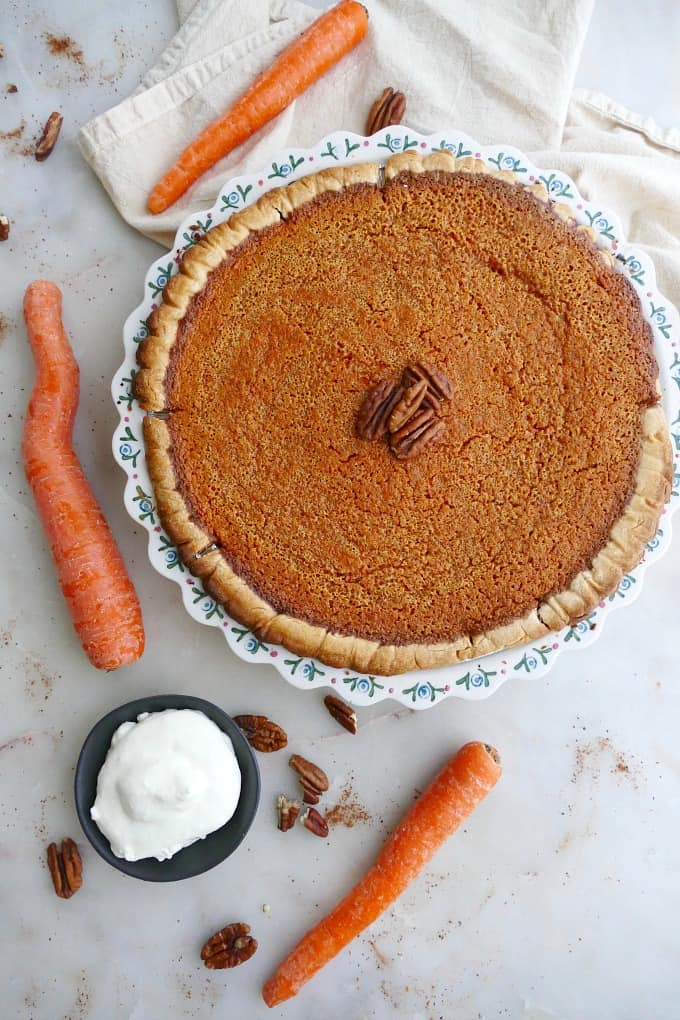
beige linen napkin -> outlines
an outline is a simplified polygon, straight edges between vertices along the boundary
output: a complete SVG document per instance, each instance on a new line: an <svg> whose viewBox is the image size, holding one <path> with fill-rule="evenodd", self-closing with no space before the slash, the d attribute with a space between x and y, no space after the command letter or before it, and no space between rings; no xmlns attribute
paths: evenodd
<svg viewBox="0 0 680 1020"><path fill-rule="evenodd" d="M604 95L577 88L573 94L568 110L560 151L533 152L532 157L539 166L562 170L570 176L586 199L600 202L618 215L626 238L647 252L654 261L659 287L676 305L680 305L680 129L662 129L649 117L631 112Z"/></svg>
<svg viewBox="0 0 680 1020"><path fill-rule="evenodd" d="M144 205L151 188L191 138L227 107L290 40L302 31L320 12L294 0L199 0L180 0L180 13L187 16L179 32L133 96L85 126L79 136L81 149L124 218L148 236L170 246L177 226L190 211L212 206L221 184L232 174L257 171L288 146L308 147L336 128L363 132L369 106L387 83L399 87L408 95L407 124L425 133L449 126L464 129L480 142L511 142L525 151L559 146L576 67L593 0L477 0L473 3L454 3L450 0L364 0L371 20L368 35L356 49L265 128L213 168L172 208L157 218L147 213Z"/></svg>

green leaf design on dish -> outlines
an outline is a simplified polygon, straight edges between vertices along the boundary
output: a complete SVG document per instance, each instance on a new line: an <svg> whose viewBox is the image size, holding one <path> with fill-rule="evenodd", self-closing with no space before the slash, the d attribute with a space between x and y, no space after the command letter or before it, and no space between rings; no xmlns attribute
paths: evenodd
<svg viewBox="0 0 680 1020"><path fill-rule="evenodd" d="M326 676L325 671L316 666L312 660L302 657L297 659L290 659L284 660L284 664L290 667L291 675L295 675L299 668L301 675L311 682L318 676Z"/></svg>
<svg viewBox="0 0 680 1020"><path fill-rule="evenodd" d="M272 172L268 175L268 179L280 178L284 179L296 170L304 161L304 156L296 159L293 154L289 154L287 162L279 164L272 162Z"/></svg>
<svg viewBox="0 0 680 1020"><path fill-rule="evenodd" d="M501 151L496 157L489 157L488 162L496 166L499 171L504 171L506 170L517 173L521 173L526 172L527 168L521 165L521 161Z"/></svg>
<svg viewBox="0 0 680 1020"><path fill-rule="evenodd" d="M157 551L163 555L165 565L168 570L178 568L180 573L185 573L185 566L180 557L176 546L162 533L159 537L159 545Z"/></svg>
<svg viewBox="0 0 680 1020"><path fill-rule="evenodd" d="M137 371L136 367L130 370L130 376L125 377L120 380L120 386L127 386L123 393L119 394L116 399L116 403L120 405L125 405L126 410L131 411L135 400L133 388L133 381Z"/></svg>
<svg viewBox="0 0 680 1020"><path fill-rule="evenodd" d="M437 694L444 693L446 687L435 687L432 683L424 681L419 681L411 687L402 690L402 694L411 696L411 700L415 703L419 699L429 699L431 703L435 701Z"/></svg>
<svg viewBox="0 0 680 1020"><path fill-rule="evenodd" d="M552 652L556 650L551 645L543 645L538 647L534 647L523 655L521 659L514 665L514 670L524 669L527 673L531 672L538 667L539 662L546 666L549 657Z"/></svg>
<svg viewBox="0 0 680 1020"><path fill-rule="evenodd" d="M375 694L376 690L384 690L384 685L377 682L374 676L351 676L343 678L343 684L349 685L349 689L352 693L356 691L365 694L371 699Z"/></svg>
<svg viewBox="0 0 680 1020"><path fill-rule="evenodd" d="M149 282L148 286L151 290L154 298L161 294L167 284L172 276L175 266L171 261L167 266L158 268L157 275L155 282Z"/></svg>
<svg viewBox="0 0 680 1020"><path fill-rule="evenodd" d="M247 197L253 186L249 184L244 188L240 185L236 185L235 189L226 195L222 195L221 198L223 204L220 211L224 212L229 209L234 210L245 204Z"/></svg>
<svg viewBox="0 0 680 1020"><path fill-rule="evenodd" d="M472 150L466 149L464 146L463 142L458 142L457 146L443 138L439 145L439 149L449 151L457 159L467 157L472 155Z"/></svg>
<svg viewBox="0 0 680 1020"><path fill-rule="evenodd" d="M490 684L490 678L497 675L497 671L488 671L478 666L475 670L468 671L467 673L456 681L456 686L464 686L467 691L478 688L488 688Z"/></svg>
<svg viewBox="0 0 680 1020"><path fill-rule="evenodd" d="M137 503L139 512L138 517L141 522L148 520L151 524L155 525L156 521L155 514L156 510L156 506L151 496L145 492L141 486L137 485L135 489L136 494L133 498L133 502Z"/></svg>
<svg viewBox="0 0 680 1020"><path fill-rule="evenodd" d="M593 612L584 619L571 626L564 637L565 643L573 640L579 643L590 632L595 629L596 624L592 622L596 618L597 614Z"/></svg>
<svg viewBox="0 0 680 1020"><path fill-rule="evenodd" d="M136 468L138 459L141 453L141 447L134 448L131 444L140 442L127 424L124 430L119 437L119 454L122 460L131 463L134 469Z"/></svg>

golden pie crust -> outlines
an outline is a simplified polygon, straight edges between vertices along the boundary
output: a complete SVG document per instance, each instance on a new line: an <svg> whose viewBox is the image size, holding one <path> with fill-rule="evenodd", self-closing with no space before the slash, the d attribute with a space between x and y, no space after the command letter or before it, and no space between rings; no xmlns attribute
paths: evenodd
<svg viewBox="0 0 680 1020"><path fill-rule="evenodd" d="M540 638L589 614L603 598L615 590L624 574L638 563L656 528L661 511L669 495L672 457L667 424L658 400L657 368L651 352L651 334L640 313L637 298L630 299L628 283L614 269L612 256L595 248L592 230L573 224L569 208L552 203L541 185L523 186L509 171L490 172L480 160L455 158L445 150L424 157L409 152L391 158L383 169L376 164L327 169L264 195L258 202L208 232L204 239L186 253L178 273L166 286L161 304L149 319L149 337L140 345L135 390L142 407L149 412L144 421L146 457L160 519L191 572L202 579L206 591L224 605L230 614L254 630L262 640L280 643L298 655L313 656L330 665L378 675L396 674L419 668L432 668L475 657ZM253 313L252 304L241 314L237 289L222 298L232 280L261 294L262 310L257 322L266 321L269 277L259 286L258 266L268 271L275 280L278 305L270 311L273 318L283 316L286 283L285 270L279 271L272 255L267 262L268 249L279 250L286 230L289 244L306 242L295 257L304 260L306 250L310 251L310 279L325 256L322 225L326 222L331 240L349 216L365 216L365 232L381 249L380 266L387 264L390 230L397 238L407 219L418 257L413 261L413 274L425 287L428 271L432 274L432 293L447 301L448 284L438 274L442 251L423 227L426 206L441 217L442 193L448 188L463 210L476 202L486 202L498 217L506 204L513 223L524 214L537 239L544 230L546 243L557 236L577 260L584 260L582 308L598 311L600 299L606 302L604 332L623 322L621 348L627 356L618 369L615 362L601 372L611 371L612 389L616 389L619 374L624 375L631 394L626 418L611 429L614 453L620 443L626 455L618 461L610 450L607 468L582 459L570 479L593 479L593 491L603 503L602 520L607 520L607 530L598 539L598 518L588 522L590 530L586 546L577 548L582 529L567 516L571 492L557 493L563 505L555 519L564 522L553 534L541 531L540 505L535 503L540 486L528 486L523 494L536 518L536 554L547 579L547 589L515 592L516 582L507 585L510 594L504 593L503 582L496 585L502 609L489 611L491 625L484 626L484 607L494 595L493 585L482 593L469 589L470 612L465 607L465 578L456 572L456 595L450 603L459 612L443 613L448 595L445 578L438 577L436 564L459 550L452 562L459 563L465 544L464 523L455 521L456 507L449 507L437 487L451 469L461 485L466 483L460 468L468 450L486 442L476 409L457 407L455 372L471 351L465 337L455 339L456 357L447 367L455 388L447 425L451 443L404 466L392 466L382 444L365 444L352 433L352 408L358 408L363 391L377 382L387 368L396 371L402 354L419 355L419 343L428 349L423 353L432 359L432 341L423 319L410 321L406 305L402 313L403 326L370 343L360 372L356 367L357 353L334 340L332 360L315 363L320 353L310 353L310 378L319 377L332 366L337 393L338 421L329 423L328 381L318 400L305 380L309 420L327 445L317 457L321 481L327 480L329 507L338 504L338 473L349 480L352 462L365 474L352 476L354 486L363 476L368 487L380 478L388 501L391 476L400 494L400 505L408 506L408 492L419 490L414 520L399 519L399 510L389 501L390 531L385 532L385 549L389 548L395 528L404 527L404 550L420 536L441 550L440 560L431 558L429 546L422 562L394 564L380 561L380 550L372 549L363 575L358 535L366 535L374 511L373 527L378 533L385 522L386 506L375 499L373 510L356 511L348 527L356 529L350 536L344 535L342 507L337 506L337 521L321 521L317 535L309 521L310 514L289 491L277 506L279 490L283 493L285 465L278 464L281 446L267 451L271 461L252 466L258 477L257 484L266 490L267 507L264 515L255 490L241 494L235 487L230 489L219 475L219 449L228 454L232 426L240 463L249 456L249 441L261 443L261 433L267 431L268 400L273 401L270 381L262 383L262 394L258 394L258 377L243 365L243 350L225 370L229 380L215 380L217 344L227 363L229 330L239 328L240 314L247 325ZM512 406L517 434L524 437L518 448L530 452L539 443L560 443L559 430L554 422L540 420L549 405L562 415L564 403L564 427L573 429L581 411L572 404L576 398L569 388L570 372L580 373L584 380L579 399L588 403L587 373L595 368L579 363L579 347L572 343L566 352L557 352L563 379L551 406L523 389L523 379L535 369L513 361L514 349L509 349L508 361L490 358L488 390L491 401L502 391L508 404L496 408L497 442L502 438L504 406ZM579 318L585 311L565 304L558 281L554 306L536 291L536 281L524 279L509 267L513 257L504 253L505 236L500 221L496 240L492 221L474 240L481 250L467 250L461 273L478 264L488 277L489 302L496 293L505 317L510 315L507 299L515 302L521 322L522 305L535 310L538 335L567 336L565 331L585 328ZM522 577L523 566L518 550L525 550L528 574L535 558L522 506L518 505L509 519L503 518L506 535L495 536L494 555L501 560L516 541L517 577ZM344 590L341 571L319 580L317 592L312 576L307 592L303 591L306 578L315 571L308 547L317 547L324 564L333 557L331 524L336 527L342 555L350 556L345 547L352 540L352 576ZM299 338L300 324L285 322L285 315L277 325L277 347L257 349L258 358L271 354L271 374L281 389L294 369L285 360L285 336ZM505 326L502 315L495 321L485 304L486 292L477 293L469 322L478 344L473 351L488 351L489 337L480 332L485 323L503 339ZM584 405L582 418L588 426L588 440L595 448L598 436L609 428L607 417L596 421L600 409L594 397L592 407ZM351 288L353 279L363 298L370 290L370 259L363 265L349 265L346 287ZM391 309L380 308L380 293L371 296L365 326L368 335L378 321L388 323ZM258 544L259 522L267 535L271 531L272 558L283 579L281 589L267 573L267 549ZM428 501L437 506L437 519L454 521L448 544L425 514ZM466 238L455 234L463 220L442 221L450 234L451 257L466 247ZM564 580L559 588L549 586L557 575L550 563L548 539L554 540ZM224 548L230 545L230 507L237 504L243 515L230 554ZM285 433L285 411L278 407L271 411L272 428L278 428L277 443ZM304 547L304 578L296 567L294 542L297 532ZM403 245L395 254L395 273L409 263L408 245ZM329 255L329 265L337 275L337 287L343 286L345 268ZM483 494L489 515L499 512L493 492ZM432 598L427 598L428 563L435 563ZM372 608L382 589L389 593L384 611ZM420 331L421 340L403 340L411 327ZM617 345L608 334L604 348L608 357ZM471 388L480 387L478 371L468 374ZM455 628L455 620L473 621L465 632ZM520 230L516 244L531 245L531 232L523 238ZM362 502L348 481L347 499ZM565 466L571 465L569 443L563 443ZM252 477L245 475L232 484L248 487ZM470 471L475 486L484 491L483 479ZM561 478L554 464L546 463L543 470ZM531 583L540 587L542 577L539 568ZM349 384L344 392L342 372L346 365ZM223 331L220 323L233 314L235 325L228 323ZM475 564L484 564L477 555L469 568L474 578ZM542 467L539 456L526 477ZM524 599L524 611L507 616ZM569 575L569 555L573 545L574 568ZM514 287L520 297L508 297L508 285ZM286 541L279 550L279 537L288 530ZM618 415L618 404L609 408L610 417ZM483 246L498 241L490 255ZM248 386L239 384L241 375L248 376ZM507 523L510 518L517 529L517 537ZM442 357L454 357L440 345ZM612 477L612 495L604 485ZM251 548L256 566L247 562ZM318 479L308 478L311 492ZM517 404L516 395L525 399L525 405ZM321 237L318 250L314 248L315 237ZM390 470L410 473L390 476ZM291 403L290 415L299 414ZM391 581L370 580L389 576ZM192 409L201 420L191 419ZM514 443L514 432L505 440ZM294 447L285 456L295 457ZM630 431L634 415L635 435ZM511 488L506 488L506 507ZM486 567L481 580L490 574ZM526 445L532 435L534 446ZM567 551L560 548L561 537ZM429 600L433 606L427 617Z"/></svg>

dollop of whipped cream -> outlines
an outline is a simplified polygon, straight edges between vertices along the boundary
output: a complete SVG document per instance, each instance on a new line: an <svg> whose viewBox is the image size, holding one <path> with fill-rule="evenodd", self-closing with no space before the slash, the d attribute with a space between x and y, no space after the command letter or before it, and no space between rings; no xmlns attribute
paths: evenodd
<svg viewBox="0 0 680 1020"><path fill-rule="evenodd" d="M123 723L114 733L106 759L98 775L96 800L91 809L91 817L108 840L115 855L128 861L152 857L162 861L221 827L234 815L241 791L241 775L231 739L201 711L187 709L168 709L158 712L141 714L136 721Z"/></svg>

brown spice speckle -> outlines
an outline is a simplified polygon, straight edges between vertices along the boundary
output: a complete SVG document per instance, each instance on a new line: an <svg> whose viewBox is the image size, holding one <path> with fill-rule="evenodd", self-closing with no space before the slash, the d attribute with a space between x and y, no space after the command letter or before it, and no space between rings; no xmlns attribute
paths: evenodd
<svg viewBox="0 0 680 1020"><path fill-rule="evenodd" d="M29 746L33 744L33 736L29 733L11 739L0 745L0 752L13 749L14 748L21 745L27 745Z"/></svg>
<svg viewBox="0 0 680 1020"><path fill-rule="evenodd" d="M389 965L391 961L381 950L373 939L368 939L368 944L374 953L379 969Z"/></svg>
<svg viewBox="0 0 680 1020"><path fill-rule="evenodd" d="M53 677L48 669L47 664L38 656L29 652L24 655L21 665L24 675L24 691L29 700L40 703L48 701L52 693L52 683L58 677ZM42 706L37 709L40 714L44 709ZM18 643L13 643L18 647Z"/></svg>
<svg viewBox="0 0 680 1020"><path fill-rule="evenodd" d="M590 742L577 744L575 751L575 766L571 782L576 783L585 772L595 780L602 770L600 759L608 756L612 761L610 770L611 774L629 779L636 785L636 777L630 761L615 747L609 737L601 737Z"/></svg>
<svg viewBox="0 0 680 1020"><path fill-rule="evenodd" d="M63 56L82 67L86 66L82 48L72 39L68 36L56 36L48 31L44 36L48 49L53 56Z"/></svg>
<svg viewBox="0 0 680 1020"><path fill-rule="evenodd" d="M350 784L347 784L342 791L338 802L324 814L330 827L341 825L350 828L357 824L364 824L371 821L371 816L365 808L356 798Z"/></svg>
<svg viewBox="0 0 680 1020"><path fill-rule="evenodd" d="M12 141L21 138L24 132L26 125L26 121L22 118L20 124L14 129L7 131L0 131L0 140Z"/></svg>
<svg viewBox="0 0 680 1020"><path fill-rule="evenodd" d="M16 128L6 131L0 131L0 142L6 142L11 153L27 156L33 155L34 149L34 144L25 145L24 134L27 126L24 118L22 117L19 124Z"/></svg>

